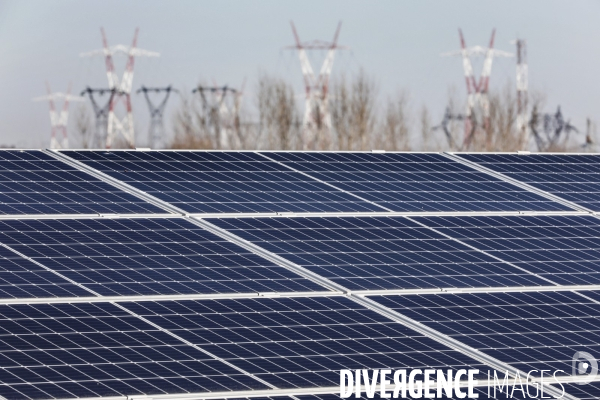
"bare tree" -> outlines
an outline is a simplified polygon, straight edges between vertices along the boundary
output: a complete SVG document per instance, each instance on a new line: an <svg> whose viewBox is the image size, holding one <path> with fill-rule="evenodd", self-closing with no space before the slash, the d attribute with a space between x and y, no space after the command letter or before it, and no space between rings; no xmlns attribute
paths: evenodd
<svg viewBox="0 0 600 400"><path fill-rule="evenodd" d="M281 79L273 77L263 73L260 77L258 83L257 98L257 102L259 114L260 138L266 142L268 148L273 149L287 150L297 148L299 144L300 127L298 113L295 99L293 89L288 83Z"/></svg>
<svg viewBox="0 0 600 400"><path fill-rule="evenodd" d="M426 105L423 105L421 109L420 116L420 120L421 138L422 142L421 147L423 151L427 151L432 149L433 146L437 151L437 144L432 144L432 127L430 114L428 109Z"/></svg>
<svg viewBox="0 0 600 400"><path fill-rule="evenodd" d="M405 151L410 150L410 120L408 107L409 97L407 91L400 91L394 99L388 99L384 117L376 139L376 147L384 150L397 151Z"/></svg>
<svg viewBox="0 0 600 400"><path fill-rule="evenodd" d="M200 105L194 98L186 94L182 94L179 107L175 112L173 120L173 125L174 137L169 147L177 149L206 149L215 148L210 134L208 122L210 115Z"/></svg>
<svg viewBox="0 0 600 400"><path fill-rule="evenodd" d="M337 149L344 150L368 150L371 146L376 124L376 86L373 80L362 69L349 85L344 77L333 85L331 104L331 115L333 128L336 134L337 144Z"/></svg>
<svg viewBox="0 0 600 400"><path fill-rule="evenodd" d="M516 125L517 115L517 106L516 97L512 85L507 84L501 92L490 94L490 112L489 125L484 135L474 148L479 151L512 151L523 150L526 146L526 136L523 131L518 130Z"/></svg>

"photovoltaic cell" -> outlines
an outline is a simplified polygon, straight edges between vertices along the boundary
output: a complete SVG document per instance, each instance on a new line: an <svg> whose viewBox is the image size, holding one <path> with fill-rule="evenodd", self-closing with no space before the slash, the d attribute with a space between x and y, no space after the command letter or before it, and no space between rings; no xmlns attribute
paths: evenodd
<svg viewBox="0 0 600 400"><path fill-rule="evenodd" d="M384 211L381 208L324 184L252 152L211 152L175 151L163 152L116 151L109 152L74 151L63 151L64 154L186 211L192 213L281 212Z"/></svg>
<svg viewBox="0 0 600 400"><path fill-rule="evenodd" d="M0 214L81 214L114 213L120 214L135 213L165 213L165 211L130 194L116 188L84 172L78 170L40 151L0 150Z"/></svg>
<svg viewBox="0 0 600 400"><path fill-rule="evenodd" d="M461 154L460 157L476 163L507 176L563 198L594 211L600 211L600 155L538 154L523 155L509 154Z"/></svg>
<svg viewBox="0 0 600 400"><path fill-rule="evenodd" d="M563 384L565 388L565 392L571 395L576 397L581 400L596 400L600 398L600 382L591 382L583 385L575 384Z"/></svg>
<svg viewBox="0 0 600 400"><path fill-rule="evenodd" d="M526 372L533 370L564 370L556 375L571 375L573 355L578 351L586 351L595 354L600 354L600 304L572 292L524 292L522 293L496 293L392 296L374 296L372 299L461 342Z"/></svg>
<svg viewBox="0 0 600 400"><path fill-rule="evenodd" d="M546 281L463 245L417 224L404 217L352 217L266 218L237 218L207 219L212 223L236 235L352 290L470 287L529 286L548 285Z"/></svg>
<svg viewBox="0 0 600 400"><path fill-rule="evenodd" d="M40 298L59 297L90 296L89 292L34 263L18 255L12 251L0 245L0 298L31 298L36 297Z"/></svg>
<svg viewBox="0 0 600 400"><path fill-rule="evenodd" d="M547 278L558 284L573 285L600 284L600 219L589 216L520 216L464 217L419 217L415 219L441 232L531 272Z"/></svg>
<svg viewBox="0 0 600 400"><path fill-rule="evenodd" d="M54 270L100 295L145 295L277 292L327 290L309 280L303 278L205 230L185 219L122 219L6 220L0 221L0 242Z"/></svg>
<svg viewBox="0 0 600 400"><path fill-rule="evenodd" d="M569 208L452 160L439 154L415 153L336 153L326 152L320 153L277 152L263 154L297 170L305 172L316 178L394 211L521 211L525 210L546 211L568 210Z"/></svg>
<svg viewBox="0 0 600 400"><path fill-rule="evenodd" d="M29 305L0 305L0 396L11 400L143 395L158 395L196 392L265 389L265 385L169 335L110 303L79 303L75 304Z"/></svg>
<svg viewBox="0 0 600 400"><path fill-rule="evenodd" d="M125 303L126 307L156 324L244 370L280 388L300 388L339 385L339 370L362 368L448 368L452 369L476 367L478 362L470 358L358 304L350 299L341 297L241 299L235 300L171 301L132 303Z"/></svg>

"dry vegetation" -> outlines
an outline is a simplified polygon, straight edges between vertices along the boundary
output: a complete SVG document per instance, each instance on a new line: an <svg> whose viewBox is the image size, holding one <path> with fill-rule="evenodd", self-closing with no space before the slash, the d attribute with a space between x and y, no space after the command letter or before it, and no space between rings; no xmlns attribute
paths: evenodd
<svg viewBox="0 0 600 400"><path fill-rule="evenodd" d="M585 137L567 134L542 136L545 115L540 112L544 106L544 96L533 94L530 99L530 130L532 137L528 138L516 128L517 111L515 93L512 85L506 85L501 91L490 94L489 124L485 124L479 114L471 117L471 139L466 141L465 122L460 117L451 120L441 129L426 106L415 107L407 91L398 91L395 95L382 100L375 80L363 71L351 77L343 76L333 81L330 88L329 105L331 116L331 132L318 132L317 150L365 150L378 149L390 151L446 151L515 151L529 148L544 151L580 151ZM171 120L172 138L168 147L176 149L267 149L298 150L303 149L302 115L304 102L295 92L289 82L263 72L259 77L251 100L245 102L254 104L258 115L252 117L244 106L230 120L222 121L218 108L210 106L210 102L202 101L197 94L182 95ZM83 147L93 146L91 116L82 110L77 110L76 125ZM448 101L448 113L459 117L465 112L456 90L450 90ZM539 140L534 140L537 131Z"/></svg>

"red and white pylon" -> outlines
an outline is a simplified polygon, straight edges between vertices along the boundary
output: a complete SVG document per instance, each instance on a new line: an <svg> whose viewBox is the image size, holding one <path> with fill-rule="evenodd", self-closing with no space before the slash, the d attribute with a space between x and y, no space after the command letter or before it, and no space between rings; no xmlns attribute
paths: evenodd
<svg viewBox="0 0 600 400"><path fill-rule="evenodd" d="M338 25L332 42L326 42L317 40L310 42L301 42L293 22L290 21L296 44L289 47L298 50L302 73L304 78L305 92L305 108L303 122L303 146L305 150L316 149L321 135L325 135L329 136L331 133L331 117L329 107L329 83L333 65L336 50L346 48L337 44L339 34L341 27L341 21ZM318 76L315 76L306 51L316 49L327 50L327 54L321 68Z"/></svg>
<svg viewBox="0 0 600 400"><path fill-rule="evenodd" d="M71 87L70 83L66 93L58 92L52 93L48 82L46 81L47 95L34 98L33 101L48 101L49 105L49 111L51 126L51 131L50 148L55 149L68 149L68 135L67 131L68 121L68 111L70 101L84 101L85 99L80 96L70 95ZM62 107L59 112L54 102L57 101L63 101Z"/></svg>
<svg viewBox="0 0 600 400"><path fill-rule="evenodd" d="M514 54L495 49L494 50L495 28L492 32L491 38L488 47L476 46L467 48L462 31L459 28L459 33L461 49L457 51L442 53L442 56L461 56L463 61L463 68L467 89L467 102L464 119L465 123L465 134L463 148L467 148L472 139L475 130L472 124L475 114L476 107L479 107L483 121L483 125L486 131L489 127L490 108L489 103L489 84L494 57L513 57ZM479 83L475 77L471 61L471 56L481 56L485 56L481 73L479 77Z"/></svg>
<svg viewBox="0 0 600 400"><path fill-rule="evenodd" d="M517 99L517 128L524 139L525 144L529 144L528 115L528 67L527 60L526 41L522 39L517 39L511 42L511 43L516 45L517 49L516 79Z"/></svg>
<svg viewBox="0 0 600 400"><path fill-rule="evenodd" d="M136 28L132 45L131 46L119 45L109 47L105 32L102 27L101 29L103 44L103 49L93 51L81 54L81 57L98 56L103 56L105 59L109 89L114 91L114 95L110 103L109 108L106 142L106 148L110 148L118 136L122 136L129 147L135 147L135 141L134 124L132 112L131 95L133 76L135 57L159 57L159 53L145 50L137 48L137 40L139 28ZM113 60L113 55L121 53L127 55L127 63L121 80L116 72ZM116 108L121 103L125 109L125 115L121 117L117 116Z"/></svg>

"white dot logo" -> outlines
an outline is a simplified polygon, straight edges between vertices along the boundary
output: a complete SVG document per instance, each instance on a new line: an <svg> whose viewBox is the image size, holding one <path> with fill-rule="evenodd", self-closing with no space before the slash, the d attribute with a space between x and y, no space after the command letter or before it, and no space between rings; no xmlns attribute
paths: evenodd
<svg viewBox="0 0 600 400"><path fill-rule="evenodd" d="M596 377L598 373L598 363L596 359L589 353L584 351L579 351L574 354L572 361L572 374L574 379L576 379L576 383L580 385L586 384L592 382Z"/></svg>

